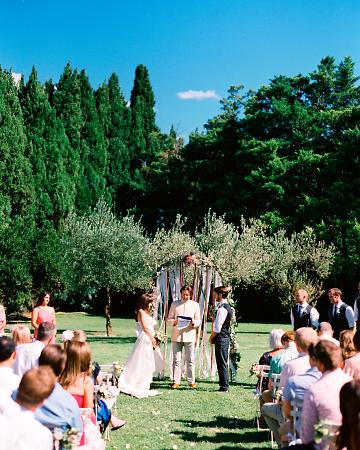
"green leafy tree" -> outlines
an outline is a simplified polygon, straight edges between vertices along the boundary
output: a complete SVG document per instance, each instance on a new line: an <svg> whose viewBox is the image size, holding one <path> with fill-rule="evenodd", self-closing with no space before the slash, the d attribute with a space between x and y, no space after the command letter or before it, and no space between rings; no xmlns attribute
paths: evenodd
<svg viewBox="0 0 360 450"><path fill-rule="evenodd" d="M87 217L79 216L73 213L68 218L65 224L65 233L63 241L64 247L65 266L67 271L65 276L69 287L75 292L80 289L103 299L106 322L106 329L107 335L111 335L112 330L110 312L112 295L115 291L132 292L137 289L145 289L150 287L152 272L149 263L149 254L150 244L141 225L129 216L117 221L104 200L100 200L95 208Z"/></svg>

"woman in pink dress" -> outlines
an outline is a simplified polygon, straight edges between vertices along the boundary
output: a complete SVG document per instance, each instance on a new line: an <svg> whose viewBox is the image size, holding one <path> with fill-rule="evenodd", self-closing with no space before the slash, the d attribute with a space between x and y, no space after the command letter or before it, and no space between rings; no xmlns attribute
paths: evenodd
<svg viewBox="0 0 360 450"><path fill-rule="evenodd" d="M47 322L53 323L56 326L55 311L53 307L48 306L50 299L50 294L47 292L43 292L40 296L36 305L32 312L31 319L31 323L34 329L34 338L37 339L38 328L40 323ZM51 342L51 343L55 343L55 336Z"/></svg>
<svg viewBox="0 0 360 450"><path fill-rule="evenodd" d="M74 398L78 404L79 408L89 408L92 410L94 406L94 384L90 376L90 371L91 355L89 345L85 342L69 342L66 348L67 359L66 362L65 367L59 378L59 382L65 390L67 390ZM85 435L83 434L79 445L84 445L85 441ZM95 416L93 413L90 420L95 424Z"/></svg>
<svg viewBox="0 0 360 450"><path fill-rule="evenodd" d="M5 309L3 305L0 304L0 336L1 336L5 333L6 319Z"/></svg>

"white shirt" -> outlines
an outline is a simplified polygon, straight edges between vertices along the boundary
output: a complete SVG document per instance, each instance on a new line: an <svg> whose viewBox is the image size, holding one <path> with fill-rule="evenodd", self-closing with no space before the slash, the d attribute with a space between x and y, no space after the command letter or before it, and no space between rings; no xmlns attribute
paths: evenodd
<svg viewBox="0 0 360 450"><path fill-rule="evenodd" d="M353 328L355 324L354 313L353 309L349 306L348 305L345 311L345 316L348 322L348 324L349 328ZM342 300L338 300L340 301L336 304L333 304L332 312L334 315L334 313L337 307L339 310L341 306L344 302Z"/></svg>
<svg viewBox="0 0 360 450"><path fill-rule="evenodd" d="M8 393L9 397L11 395L12 391L18 388L21 379L18 375L14 373L11 367L3 366L2 368L0 365L0 390Z"/></svg>
<svg viewBox="0 0 360 450"><path fill-rule="evenodd" d="M339 341L329 334L328 333L324 333L318 336L320 340L326 340L331 342L338 346L340 346L340 345Z"/></svg>
<svg viewBox="0 0 360 450"><path fill-rule="evenodd" d="M16 358L14 366L14 372L21 377L22 377L25 372L30 369L38 366L38 360L40 355L42 351L45 346L42 342L36 340L30 343L18 345L16 348Z"/></svg>
<svg viewBox="0 0 360 450"><path fill-rule="evenodd" d="M357 302L358 304L358 298L360 297L356 298L355 302L354 303L354 320L357 321L359 320L359 312Z"/></svg>
<svg viewBox="0 0 360 450"><path fill-rule="evenodd" d="M227 316L228 312L226 308L222 308L221 305L229 303L224 299L219 302L216 317L214 324L214 332L218 334L221 330L223 324Z"/></svg>
<svg viewBox="0 0 360 450"><path fill-rule="evenodd" d="M0 434L1 438L0 445L1 450L53 450L53 438L50 431L34 418L34 412L20 408L16 402L12 402L16 405L16 409L11 409L11 413L7 412L1 417L0 426ZM3 441L6 443L4 447Z"/></svg>
<svg viewBox="0 0 360 450"><path fill-rule="evenodd" d="M317 329L319 325L319 313L316 308L312 307L310 311L310 322L313 327ZM309 305L307 302L302 303L304 304L296 304L299 305L302 309L304 312ZM290 317L292 326L294 327L294 319L292 309L290 312Z"/></svg>

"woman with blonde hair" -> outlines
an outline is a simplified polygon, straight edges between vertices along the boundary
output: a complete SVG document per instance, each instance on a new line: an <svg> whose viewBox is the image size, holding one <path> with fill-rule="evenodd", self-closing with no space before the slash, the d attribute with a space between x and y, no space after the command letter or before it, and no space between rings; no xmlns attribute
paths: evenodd
<svg viewBox="0 0 360 450"><path fill-rule="evenodd" d="M26 326L21 324L15 326L12 331L12 338L16 345L24 344L26 343L30 343L31 341L31 334L30 329Z"/></svg>
<svg viewBox="0 0 360 450"><path fill-rule="evenodd" d="M354 332L351 330L344 330L340 332L339 338L340 346L341 348L344 361L352 357L356 354L356 349L354 345Z"/></svg>

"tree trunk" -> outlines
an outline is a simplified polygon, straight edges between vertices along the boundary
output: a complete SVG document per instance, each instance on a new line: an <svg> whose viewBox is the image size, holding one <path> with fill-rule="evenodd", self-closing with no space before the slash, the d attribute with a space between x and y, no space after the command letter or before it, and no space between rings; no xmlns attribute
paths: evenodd
<svg viewBox="0 0 360 450"><path fill-rule="evenodd" d="M105 307L104 309L106 321L106 332L107 336L112 336L112 329L110 313L111 301L111 296L110 289L108 286L106 289Z"/></svg>

